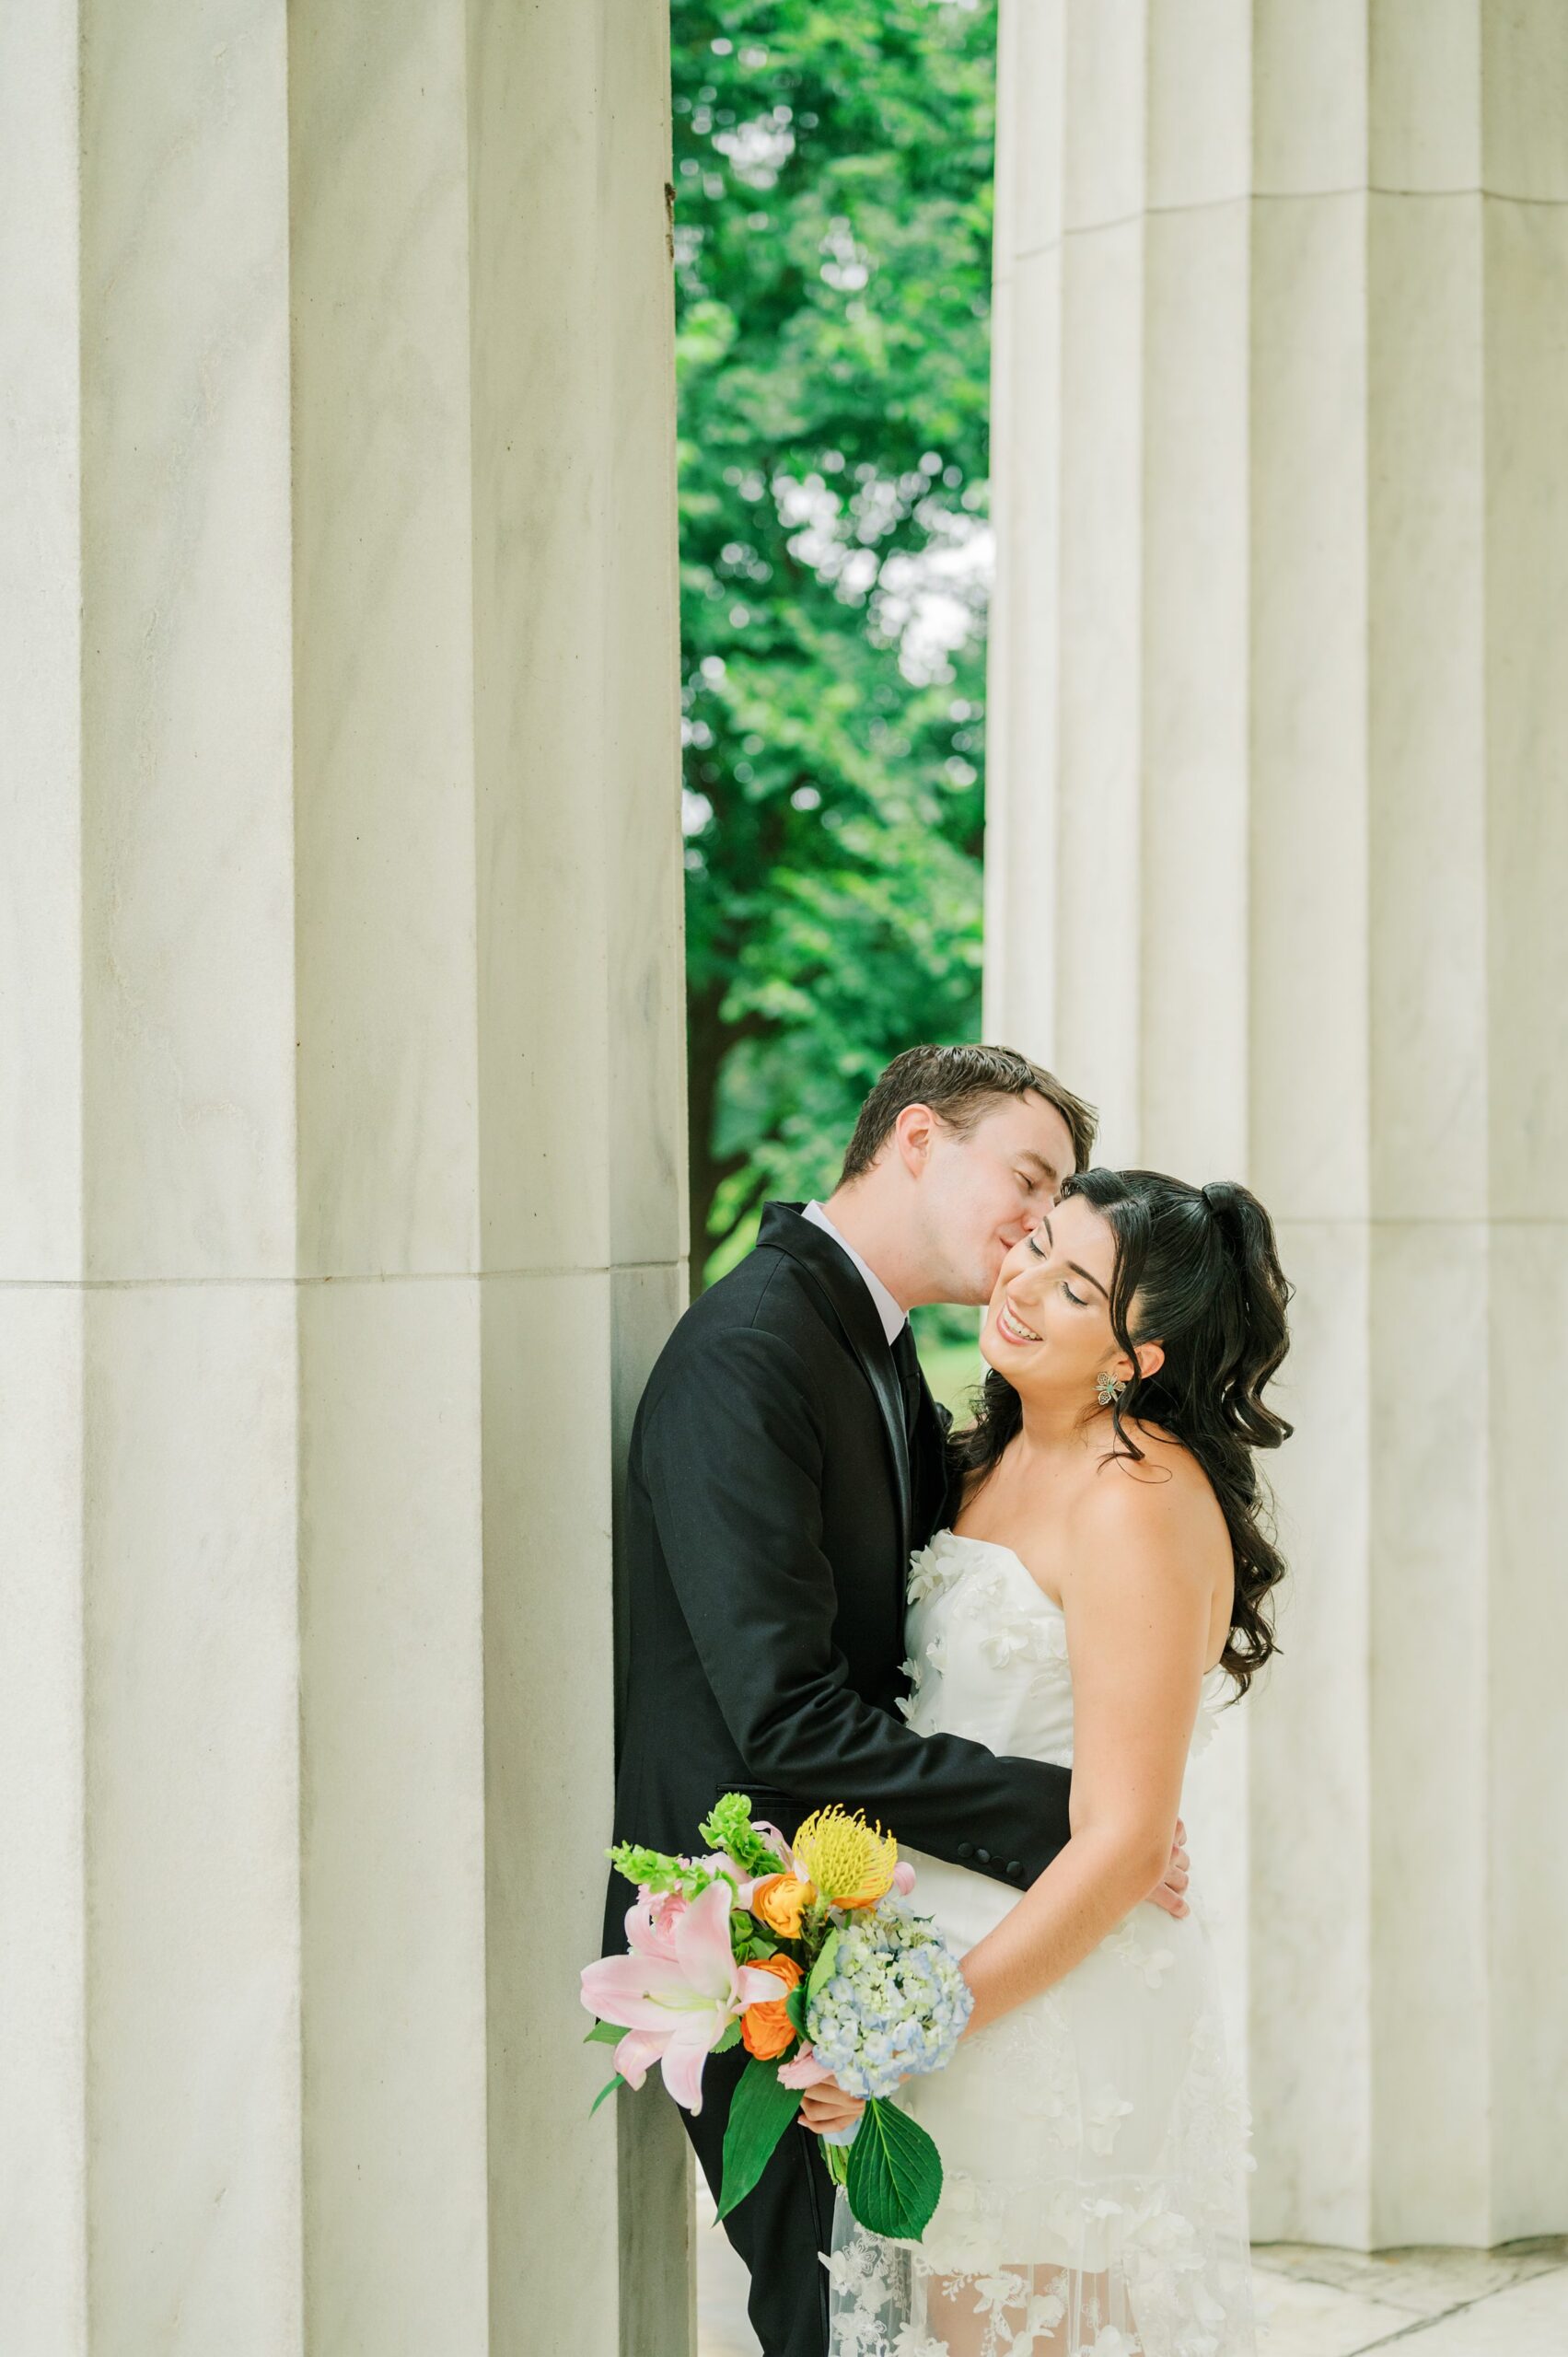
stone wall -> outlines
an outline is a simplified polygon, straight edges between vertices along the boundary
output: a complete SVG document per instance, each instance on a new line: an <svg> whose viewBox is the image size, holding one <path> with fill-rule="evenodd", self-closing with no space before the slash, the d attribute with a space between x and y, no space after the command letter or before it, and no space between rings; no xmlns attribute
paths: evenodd
<svg viewBox="0 0 1568 2357"><path fill-rule="evenodd" d="M1249 1179L1272 1209L1298 1295L1283 1405L1300 1429L1278 1467L1283 1536L1294 1566L1279 1665L1230 1736L1225 1785L1202 1807L1197 1858L1225 1936L1257 2109L1259 2235L1367 2247L1422 2241L1481 2244L1568 2228L1568 2015L1559 1987L1568 1933L1562 1664L1568 1655L1567 1492L1553 1417L1568 1362L1568 14L1538 0L1004 0L994 413L1000 575L991 688L987 1031L1041 1055L1105 1109L1101 1159Z"/></svg>
<svg viewBox="0 0 1568 2357"><path fill-rule="evenodd" d="M0 2306L8 2357L397 2357L616 2347L618 2232L666 2254L642 2276L625 2346L664 2357L687 2343L686 2177L679 2130L659 2107L586 2118L604 2069L582 2045L575 1971L597 1945L610 1803L613 1437L683 1294L683 1079L666 21L656 0L517 8L497 1L42 0L0 21L0 682L6 714L0 794Z"/></svg>

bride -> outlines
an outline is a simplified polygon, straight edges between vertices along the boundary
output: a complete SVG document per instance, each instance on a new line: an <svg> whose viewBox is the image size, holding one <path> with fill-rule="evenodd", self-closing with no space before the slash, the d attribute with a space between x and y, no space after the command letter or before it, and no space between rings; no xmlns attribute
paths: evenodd
<svg viewBox="0 0 1568 2357"><path fill-rule="evenodd" d="M838 2194L830 2259L831 2357L1235 2357L1253 2350L1245 2189L1247 2109L1225 2050L1214 1967L1200 1906L1178 1922L1143 1902L1169 1853L1188 1759L1272 1651L1266 1602L1283 1568L1261 1525L1253 1451L1279 1445L1290 1429L1260 1396L1285 1354L1287 1292L1267 1213L1240 1185L1193 1188L1155 1173L1092 1169L1069 1180L1049 1219L1005 1260L981 1330L988 1373L979 1421L954 1440L955 1520L913 1561L906 1623L912 1691L900 1707L918 1733L951 1732L1073 1769L1070 1842L1026 1892L915 1851L915 1906L935 1916L962 1956L974 2012L947 2071L903 2083L897 2100L933 2134L945 2165L942 2199L921 2243L889 2243L865 2232ZM817 2132L846 2126L863 2107L830 2080L806 2095L801 2117Z"/></svg>

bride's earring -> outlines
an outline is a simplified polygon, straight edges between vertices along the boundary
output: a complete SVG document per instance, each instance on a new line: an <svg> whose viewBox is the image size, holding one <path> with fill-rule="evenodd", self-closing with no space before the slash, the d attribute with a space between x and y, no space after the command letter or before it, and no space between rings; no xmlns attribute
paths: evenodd
<svg viewBox="0 0 1568 2357"><path fill-rule="evenodd" d="M1106 1369L1097 1376L1097 1391L1098 1402L1101 1407L1109 1407L1113 1405L1126 1387L1126 1384Z"/></svg>

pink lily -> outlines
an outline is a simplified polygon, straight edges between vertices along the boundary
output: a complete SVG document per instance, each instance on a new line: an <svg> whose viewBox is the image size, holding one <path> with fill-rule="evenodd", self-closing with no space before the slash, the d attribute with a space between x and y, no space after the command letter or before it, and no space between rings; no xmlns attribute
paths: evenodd
<svg viewBox="0 0 1568 2357"><path fill-rule="evenodd" d="M726 1882L713 1883L679 1913L668 1934L656 1929L643 1907L629 1910L628 1932L634 1944L629 1955L600 1959L582 1969L581 2002L595 2016L623 2026L633 2034L616 2048L617 2065L635 2087L656 2059L670 2095L694 2116L701 2111L703 2067L727 2026L750 2003L777 1999L777 1976L735 1964L728 1923L733 1895Z"/></svg>
<svg viewBox="0 0 1568 2357"><path fill-rule="evenodd" d="M663 2040L656 2034L632 2028L618 2043L612 2052L616 2069L630 2086L637 2090L643 2085L648 2068L659 2061L663 2050Z"/></svg>
<svg viewBox="0 0 1568 2357"><path fill-rule="evenodd" d="M726 1877L736 1888L730 1903L733 1909L749 1910L751 1893L759 1877L745 1877L736 1862L726 1853L714 1852L693 1862L716 1877Z"/></svg>
<svg viewBox="0 0 1568 2357"><path fill-rule="evenodd" d="M674 1928L690 1903L681 1892L658 1893L640 1885L637 1900L625 1915L625 1928L629 1947L636 1952L673 1961L675 1957Z"/></svg>

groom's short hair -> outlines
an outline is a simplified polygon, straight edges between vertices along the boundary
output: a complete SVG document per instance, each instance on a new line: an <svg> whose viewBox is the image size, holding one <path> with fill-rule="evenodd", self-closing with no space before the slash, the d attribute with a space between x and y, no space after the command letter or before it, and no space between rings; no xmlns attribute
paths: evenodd
<svg viewBox="0 0 1568 2357"><path fill-rule="evenodd" d="M1065 1087L1052 1074L1004 1046L965 1045L918 1045L903 1051L881 1074L863 1104L838 1182L845 1185L868 1170L889 1138L900 1111L913 1103L926 1106L960 1136L968 1134L999 1098L1037 1093L1058 1110L1069 1129L1076 1170L1087 1168L1098 1122L1096 1109Z"/></svg>

